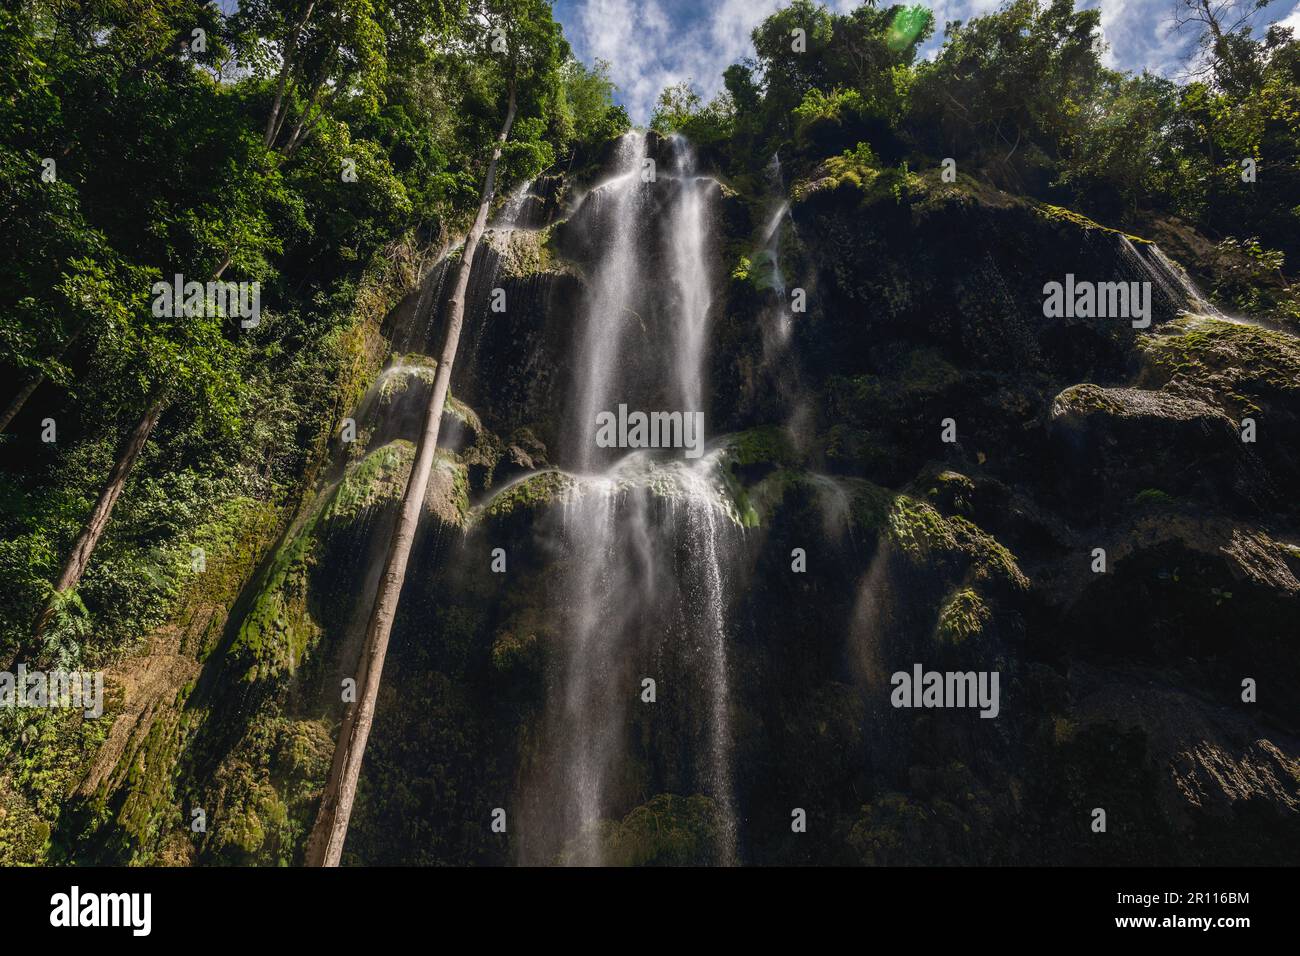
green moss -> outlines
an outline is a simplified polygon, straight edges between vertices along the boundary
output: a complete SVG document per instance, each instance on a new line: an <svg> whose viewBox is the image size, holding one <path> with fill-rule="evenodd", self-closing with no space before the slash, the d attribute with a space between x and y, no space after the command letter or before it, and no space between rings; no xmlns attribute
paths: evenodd
<svg viewBox="0 0 1300 956"><path fill-rule="evenodd" d="M415 454L415 448L409 441L397 440L371 452L349 470L344 478L327 497L319 515L319 521L349 523L362 516L363 511L399 498L404 491L408 474Z"/></svg>
<svg viewBox="0 0 1300 956"><path fill-rule="evenodd" d="M974 576L977 581L998 581L1018 590L1027 590L1031 583L1022 572L1014 555L989 534L970 521L960 516L954 516L947 519L959 547L972 561Z"/></svg>
<svg viewBox="0 0 1300 956"><path fill-rule="evenodd" d="M295 669L322 632L308 605L310 577L322 536L331 526L354 524L369 509L395 501L402 495L415 449L409 442L397 441L370 453L350 468L344 478L325 493L291 531L271 561L233 644L232 653L249 659L244 679L255 680Z"/></svg>
<svg viewBox="0 0 1300 956"><path fill-rule="evenodd" d="M402 356L395 356L389 370L382 377L378 398L381 407L387 405L410 388L412 381L418 380L427 385L432 385L436 374L436 362L429 357L417 354Z"/></svg>
<svg viewBox="0 0 1300 956"><path fill-rule="evenodd" d="M975 591L969 588L963 588L954 593L944 605L940 613L937 632L938 639L945 644L957 645L981 634L991 617L989 608Z"/></svg>
<svg viewBox="0 0 1300 956"><path fill-rule="evenodd" d="M912 564L927 565L944 558L963 559L968 562L973 581L995 581L1018 590L1028 589L1029 582L1012 553L974 523L961 516L945 517L931 505L900 493L892 500L887 517L887 531L889 539Z"/></svg>
<svg viewBox="0 0 1300 956"><path fill-rule="evenodd" d="M87 719L81 711L61 708L0 710L0 760L6 772L0 778L0 865L45 863L49 838L68 800L106 736L118 706L110 707L105 687L106 709L100 718Z"/></svg>
<svg viewBox="0 0 1300 956"><path fill-rule="evenodd" d="M179 751L180 739L177 732L179 719L174 713L163 714L152 723L143 745L132 756L127 778L127 795L117 816L117 825L139 846L153 845L166 824L175 822L179 812L175 807L175 780L173 772Z"/></svg>
<svg viewBox="0 0 1300 956"><path fill-rule="evenodd" d="M525 278L541 274L559 274L572 271L556 252L553 241L554 224L538 230L525 229L491 230L485 234L485 242L497 252L500 258L499 276L510 279Z"/></svg>
<svg viewBox="0 0 1300 956"><path fill-rule="evenodd" d="M928 504L900 493L894 500L888 515L888 537L898 549L914 563L924 563L934 552L949 553L957 550L957 541L949 524L938 511Z"/></svg>
<svg viewBox="0 0 1300 956"><path fill-rule="evenodd" d="M1035 212L1044 220L1055 223L1067 223L1089 231L1094 230L1126 238L1131 242L1149 245L1150 241L1111 227L1104 226L1075 211L1059 206L1043 203L1034 206Z"/></svg>
<svg viewBox="0 0 1300 956"><path fill-rule="evenodd" d="M40 817L21 792L12 789L0 778L0 866L38 865L44 861L45 846L50 834L50 824Z"/></svg>
<svg viewBox="0 0 1300 956"><path fill-rule="evenodd" d="M475 434L481 433L484 429L480 418L474 410L454 396L448 394L445 405L445 412L460 421Z"/></svg>
<svg viewBox="0 0 1300 956"><path fill-rule="evenodd" d="M599 837L604 863L614 866L702 866L717 863L720 838L720 822L716 804L709 798L699 794L688 797L660 793L646 803L630 812L622 821L601 823ZM572 850L562 853L561 862L566 862L574 855Z"/></svg>
<svg viewBox="0 0 1300 956"><path fill-rule="evenodd" d="M1099 413L1115 416L1124 416L1129 409L1119 397L1124 394L1121 390L1109 389L1090 383L1084 383L1068 387L1061 391L1053 401L1053 416L1070 414L1084 416Z"/></svg>
<svg viewBox="0 0 1300 956"><path fill-rule="evenodd" d="M749 466L762 463L781 464L792 464L795 459L793 448L785 429L775 426L761 426L738 433L727 438L727 458L739 466Z"/></svg>
<svg viewBox="0 0 1300 956"><path fill-rule="evenodd" d="M463 527L470 513L470 487L467 467L453 455L440 448L435 453L434 470L426 503L447 524Z"/></svg>
<svg viewBox="0 0 1300 956"><path fill-rule="evenodd" d="M1174 503L1175 499L1163 490L1154 488L1147 488L1138 492L1134 499L1134 504L1143 507L1163 507Z"/></svg>
<svg viewBox="0 0 1300 956"><path fill-rule="evenodd" d="M1160 384L1183 381L1212 388L1222 404L1238 414L1251 414L1260 411L1260 402L1269 397L1292 394L1300 389L1300 339L1283 332L1205 316L1186 315L1161 327L1158 334L1139 337L1138 345L1149 362L1148 376Z"/></svg>
<svg viewBox="0 0 1300 956"><path fill-rule="evenodd" d="M574 480L569 476L559 471L546 471L533 474L510 486L479 508L473 517L502 518L520 511L546 507L559 500L573 488Z"/></svg>
<svg viewBox="0 0 1300 956"><path fill-rule="evenodd" d="M743 527L758 527L768 507L781 499L791 480L797 478L797 473L787 468L796 462L796 454L785 430L776 426L759 426L727 437L725 451L719 466L721 478L734 507L736 518ZM751 488L746 480L752 481L755 472L767 472L761 481Z"/></svg>

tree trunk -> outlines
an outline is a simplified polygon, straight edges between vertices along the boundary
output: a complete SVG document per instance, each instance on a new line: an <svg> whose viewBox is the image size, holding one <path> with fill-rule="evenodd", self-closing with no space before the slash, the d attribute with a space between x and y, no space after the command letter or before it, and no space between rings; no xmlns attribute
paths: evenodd
<svg viewBox="0 0 1300 956"><path fill-rule="evenodd" d="M73 547L55 587L55 593L61 593L77 586L101 537L109 522L111 514L138 457L148 440L165 406L164 399L158 398L153 401L132 432L120 453L102 489L94 509ZM43 609L37 621L34 636L38 639L53 614L53 600Z"/></svg>
<svg viewBox="0 0 1300 956"><path fill-rule="evenodd" d="M423 504L438 438L439 428L464 317L465 298L476 249L484 230L494 192L497 166L516 114L515 85L511 83L507 113L489 164L476 217L465 243L449 305L446 334L420 439L365 636L356 674L357 701L346 708L336 744L336 749L317 818L306 848L306 864L313 866L339 866L367 740L371 728L386 650Z"/></svg>
<svg viewBox="0 0 1300 956"><path fill-rule="evenodd" d="M21 409L25 403L45 379L44 373L38 372L23 386L0 415L0 433L3 433L13 419Z"/></svg>
<svg viewBox="0 0 1300 956"><path fill-rule="evenodd" d="M338 49L337 44L335 50L322 66L320 73L313 85L307 102L304 107L301 115L285 145L281 149L282 155L288 158L293 154L300 143L300 138L304 136L304 129L308 135L311 130L319 120L325 109L323 103L308 126L308 120L317 102L324 82L328 75L330 64Z"/></svg>
<svg viewBox="0 0 1300 956"><path fill-rule="evenodd" d="M55 587L56 594L77 586L104 531L136 460L146 444L160 416L169 403L164 390L156 393L147 410L136 426L114 465L92 513L77 540ZM39 639L53 612L52 599L39 614L34 630L34 638ZM232 260L233 251L226 254L223 262L212 276L212 281L219 279ZM76 334L85 326L84 322Z"/></svg>
<svg viewBox="0 0 1300 956"><path fill-rule="evenodd" d="M37 372L19 391L0 415L0 433L3 433L8 426L34 392L45 381L45 373ZM89 317L85 317L68 337L54 357L55 361L59 360L89 325Z"/></svg>
<svg viewBox="0 0 1300 956"><path fill-rule="evenodd" d="M282 109L289 78L294 61L298 40L313 12L316 0L310 1L302 17L295 26L287 41L276 94L268 120L263 143L267 149L271 148L280 131L283 122Z"/></svg>

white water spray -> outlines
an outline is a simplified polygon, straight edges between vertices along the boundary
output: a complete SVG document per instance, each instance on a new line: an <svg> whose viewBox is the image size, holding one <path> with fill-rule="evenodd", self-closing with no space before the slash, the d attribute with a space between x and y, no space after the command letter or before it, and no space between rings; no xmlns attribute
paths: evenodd
<svg viewBox="0 0 1300 956"><path fill-rule="evenodd" d="M683 711L700 695L686 692L689 684L703 689L698 728L688 719L678 733L696 737L685 785L710 797L718 811L717 862L734 863L736 843L731 774L724 554L741 527L719 476L717 451L688 462L679 450L655 453L602 449L595 444L596 415L625 403L634 410L704 411L708 321L715 271L710 245L716 181L699 173L688 142L673 138L670 168L652 179L644 175L651 142L645 133L629 133L619 144L614 175L590 191L572 213L591 238L596 253L577 336L574 392L569 413L569 444L561 458L577 472L560 514L558 534L568 569L556 594L563 632L559 666L552 677L541 747L546 769L534 771L524 788L550 787L551 794L525 793L525 804L544 808L534 825L563 831L542 842L560 846L564 863L602 864L601 825L629 811L637 798L626 783L627 749L640 680L652 670L671 687ZM670 712L659 710L649 720L657 728Z"/></svg>

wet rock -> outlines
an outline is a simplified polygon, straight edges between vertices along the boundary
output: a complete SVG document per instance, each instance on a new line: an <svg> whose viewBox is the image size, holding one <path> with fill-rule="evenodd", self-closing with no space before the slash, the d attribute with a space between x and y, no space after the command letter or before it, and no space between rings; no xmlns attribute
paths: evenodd
<svg viewBox="0 0 1300 956"><path fill-rule="evenodd" d="M1200 401L1163 392L1082 384L1064 390L1052 401L1049 431L1061 456L1061 470L1071 494L1083 501L1130 499L1139 489L1157 487L1171 494L1196 495L1214 500L1230 493L1243 449L1233 422L1217 408Z"/></svg>

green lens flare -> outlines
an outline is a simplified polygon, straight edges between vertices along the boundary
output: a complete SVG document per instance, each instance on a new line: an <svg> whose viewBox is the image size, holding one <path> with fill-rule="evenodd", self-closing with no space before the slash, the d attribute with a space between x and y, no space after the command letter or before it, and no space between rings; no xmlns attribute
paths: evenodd
<svg viewBox="0 0 1300 956"><path fill-rule="evenodd" d="M925 6L917 5L900 9L893 18L887 33L886 42L891 50L897 52L912 44L930 22L931 14Z"/></svg>

